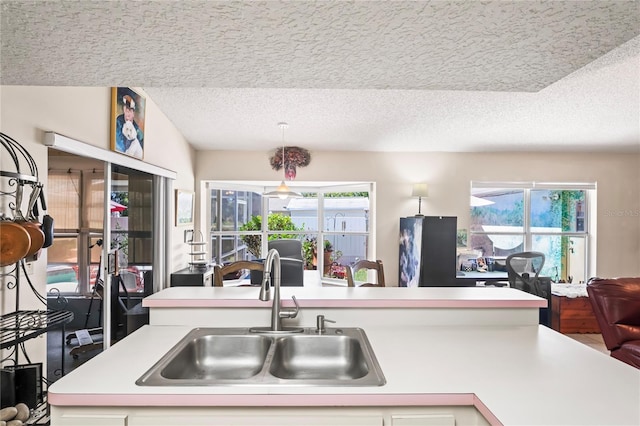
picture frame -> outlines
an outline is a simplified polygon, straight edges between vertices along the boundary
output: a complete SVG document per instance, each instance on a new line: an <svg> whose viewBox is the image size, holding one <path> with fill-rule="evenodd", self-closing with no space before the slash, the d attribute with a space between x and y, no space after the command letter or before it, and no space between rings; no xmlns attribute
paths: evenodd
<svg viewBox="0 0 640 426"><path fill-rule="evenodd" d="M111 106L111 150L142 160L144 157L144 149L146 141L144 137L146 100L144 96L140 94L133 89L128 87L112 87Z"/></svg>
<svg viewBox="0 0 640 426"><path fill-rule="evenodd" d="M193 225L194 221L194 199L195 193L192 191L180 190L176 190L175 201L175 226L182 226Z"/></svg>

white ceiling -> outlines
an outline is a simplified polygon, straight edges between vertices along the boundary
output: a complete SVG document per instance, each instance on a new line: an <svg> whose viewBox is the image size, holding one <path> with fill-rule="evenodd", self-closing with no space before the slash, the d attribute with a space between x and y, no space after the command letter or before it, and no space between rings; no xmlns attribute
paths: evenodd
<svg viewBox="0 0 640 426"><path fill-rule="evenodd" d="M191 144L200 149L269 150L280 144L282 135L276 123L286 121L285 143L314 150L395 151L570 151L575 150L640 151L640 2L636 0L548 1L238 1L14 1L0 0L0 77L3 85L118 86L142 87Z"/></svg>

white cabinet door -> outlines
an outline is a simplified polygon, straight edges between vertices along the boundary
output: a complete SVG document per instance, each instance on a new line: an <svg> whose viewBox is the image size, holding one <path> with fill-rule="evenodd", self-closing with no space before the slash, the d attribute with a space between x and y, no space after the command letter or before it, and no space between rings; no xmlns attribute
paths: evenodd
<svg viewBox="0 0 640 426"><path fill-rule="evenodd" d="M304 415L283 415L239 416L217 415L213 414L205 415L191 415L187 413L182 416L136 416L130 420L127 426L173 426L178 425L201 426L296 426L304 425L309 426L383 426L383 419L382 415L365 416L361 415L320 415L316 414Z"/></svg>
<svg viewBox="0 0 640 426"><path fill-rule="evenodd" d="M125 414L94 414L96 415L88 414L64 414L56 419L52 419L52 425L77 426L128 426L127 422L128 416Z"/></svg>
<svg viewBox="0 0 640 426"><path fill-rule="evenodd" d="M391 426L455 426L455 416L452 414L418 414L414 415L391 415Z"/></svg>

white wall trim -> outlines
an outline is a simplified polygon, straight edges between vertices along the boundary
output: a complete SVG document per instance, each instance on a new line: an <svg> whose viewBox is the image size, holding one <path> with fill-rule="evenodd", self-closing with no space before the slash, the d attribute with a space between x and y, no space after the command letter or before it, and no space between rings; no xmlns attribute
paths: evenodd
<svg viewBox="0 0 640 426"><path fill-rule="evenodd" d="M80 156L93 158L99 160L126 167L151 174L175 180L178 177L176 172L126 156L125 155L110 151L77 140L52 132L45 132L44 145L55 148L62 151L75 154Z"/></svg>

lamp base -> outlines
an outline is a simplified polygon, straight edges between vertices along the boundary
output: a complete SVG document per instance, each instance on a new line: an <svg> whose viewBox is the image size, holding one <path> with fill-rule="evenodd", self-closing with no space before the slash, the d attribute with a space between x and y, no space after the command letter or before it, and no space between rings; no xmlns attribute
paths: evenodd
<svg viewBox="0 0 640 426"><path fill-rule="evenodd" d="M414 215L414 217L424 217L424 214L423 214L417 213L419 214Z"/></svg>

